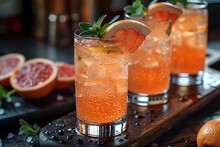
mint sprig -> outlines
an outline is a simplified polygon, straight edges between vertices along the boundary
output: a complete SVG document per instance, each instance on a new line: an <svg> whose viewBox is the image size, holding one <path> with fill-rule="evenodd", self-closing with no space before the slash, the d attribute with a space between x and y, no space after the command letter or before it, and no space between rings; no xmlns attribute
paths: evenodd
<svg viewBox="0 0 220 147"><path fill-rule="evenodd" d="M125 13L126 13L132 16L143 16L146 9L146 7L142 4L141 0L135 0L132 4L132 5L125 6L124 9Z"/></svg>
<svg viewBox="0 0 220 147"><path fill-rule="evenodd" d="M106 23L103 26L102 24L104 20L107 16L108 15L104 15L100 17L97 21L93 23L81 22L80 21L79 26L82 31L79 35L83 37L92 36L98 36L96 37L102 38L102 36L104 32L107 28L110 25L116 21L119 17L119 15L115 16L110 22Z"/></svg>
<svg viewBox="0 0 220 147"><path fill-rule="evenodd" d="M179 5L177 4L184 6L185 8L188 3L188 1L186 0L169 0L167 1L175 5Z"/></svg>
<svg viewBox="0 0 220 147"><path fill-rule="evenodd" d="M11 94L12 96L16 91L14 89L7 91L9 90L5 89L1 84L0 87L0 108L12 102Z"/></svg>
<svg viewBox="0 0 220 147"><path fill-rule="evenodd" d="M38 136L40 132L40 127L36 124L33 125L33 126L27 123L25 120L21 119L20 118L19 122L21 126L19 129L19 135L23 135L23 134L25 135L25 139L28 137L38 137Z"/></svg>

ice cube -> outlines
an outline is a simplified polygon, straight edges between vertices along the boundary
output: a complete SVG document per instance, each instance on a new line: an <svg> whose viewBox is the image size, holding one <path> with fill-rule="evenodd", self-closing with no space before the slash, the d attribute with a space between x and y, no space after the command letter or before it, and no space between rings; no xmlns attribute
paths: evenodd
<svg viewBox="0 0 220 147"><path fill-rule="evenodd" d="M26 142L31 143L33 141L33 137L29 136L26 138Z"/></svg>
<svg viewBox="0 0 220 147"><path fill-rule="evenodd" d="M0 115L3 115L5 112L6 111L2 108L0 108Z"/></svg>
<svg viewBox="0 0 220 147"><path fill-rule="evenodd" d="M170 40L169 35L168 37L165 33L162 38L161 36L161 38L157 47L155 51L161 55L162 56L169 56L169 55L171 51L171 47Z"/></svg>
<svg viewBox="0 0 220 147"><path fill-rule="evenodd" d="M18 108L16 107L21 107L21 103L19 102L15 102L14 105L14 107Z"/></svg>
<svg viewBox="0 0 220 147"><path fill-rule="evenodd" d="M7 139L10 139L14 137L14 134L10 132L9 134L8 132Z"/></svg>

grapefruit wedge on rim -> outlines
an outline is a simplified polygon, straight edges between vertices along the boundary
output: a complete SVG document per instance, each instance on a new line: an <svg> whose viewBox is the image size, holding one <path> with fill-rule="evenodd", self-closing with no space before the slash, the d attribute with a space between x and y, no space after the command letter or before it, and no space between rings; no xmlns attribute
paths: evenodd
<svg viewBox="0 0 220 147"><path fill-rule="evenodd" d="M124 40L123 41L123 49L126 50L127 50L132 53L133 52L138 49L138 48L149 34L150 34L151 30L144 24L134 20L120 20L110 25L105 31L102 36L102 38L106 39L111 38L115 38L120 41Z"/></svg>
<svg viewBox="0 0 220 147"><path fill-rule="evenodd" d="M10 53L12 54L8 54L0 56L0 85L5 86L3 87L8 87L10 86L10 82L9 81L10 77L16 69L20 68L24 63L25 62L25 58L22 54L16 53Z"/></svg>
<svg viewBox="0 0 220 147"><path fill-rule="evenodd" d="M57 90L63 90L69 88L74 85L75 77L75 70L74 65L69 64L64 62L56 62L56 65L58 69L58 76L55 88Z"/></svg>
<svg viewBox="0 0 220 147"><path fill-rule="evenodd" d="M170 19L172 20L172 24L174 24L177 19L183 12L181 9L172 4L164 2L159 2L155 3L149 6L146 10L145 15L148 16L153 16L153 18L162 19Z"/></svg>
<svg viewBox="0 0 220 147"><path fill-rule="evenodd" d="M10 82L12 87L16 90L16 92L25 97L31 99L37 99L42 98L49 94L54 88L56 83L58 72L57 65L56 67L55 63L50 60L42 58L37 58L29 60L24 64L24 65L14 72L10 78Z"/></svg>

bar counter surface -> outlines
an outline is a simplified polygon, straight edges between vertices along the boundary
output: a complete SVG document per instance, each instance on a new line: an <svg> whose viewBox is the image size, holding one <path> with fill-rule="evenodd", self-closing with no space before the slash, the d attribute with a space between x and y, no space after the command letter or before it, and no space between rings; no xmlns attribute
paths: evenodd
<svg viewBox="0 0 220 147"><path fill-rule="evenodd" d="M124 140L131 138L131 141L122 141L115 139L117 141L105 144L108 145L116 145L161 146L196 146L196 136L199 129L206 121L215 118L220 117L220 50L220 43L217 41L209 42L209 48L207 52L207 61L206 76L209 80L201 87L199 86L191 90L182 89L175 86L171 88L170 93L175 97L174 99L170 98L169 105L149 107L138 107L133 105L129 105L130 112L139 113L152 113L151 110L155 110L160 113L154 115L150 114L154 118L148 121L150 122L144 122L143 120L139 119L136 124L132 124L130 128L132 132L128 132L128 136L126 136L127 133L123 134L125 138ZM14 52L21 53L28 59L39 57L49 58L54 61L64 61L69 63L73 63L73 45L66 47L57 47L51 46L43 42L37 41L31 38L15 37L0 37L0 55ZM44 129L48 126L47 124L65 115L74 115L74 99L72 99L71 92L74 93L74 89L70 89L67 93L63 92L71 99L64 101L62 106L58 105L54 102L54 108L59 108L57 113L55 109L41 111L34 117L27 113L20 116L32 124L37 123ZM14 118L10 123L4 122L6 123L0 122L0 147L2 142L6 146L18 145L22 146L31 144L23 141L19 135L17 135L19 127L18 118ZM145 129L151 127L142 127L146 124L157 124L157 123L163 126L156 129L149 135ZM184 103L183 107L179 107L178 110L184 110L182 111L178 111L172 114L166 114L169 110L168 106L180 106L180 104L173 104L176 103ZM44 104L33 105L40 109L42 109L51 102L53 106L53 98L49 100L44 100ZM171 119L159 118L161 114L165 114ZM96 142L92 145L98 146L102 145L102 142ZM44 117L37 117L37 115L43 115L48 114ZM65 110L60 108L64 106L68 106ZM192 102L196 102L196 106L192 106ZM49 97L55 97L56 92ZM133 139L135 135L140 138ZM137 115L135 114L131 114L132 117ZM161 121L166 120L164 124ZM175 89L176 93L171 90ZM185 109L188 114L184 113ZM182 93L186 92L186 96ZM49 142L53 144L57 142ZM13 133L12 137L9 136ZM175 95L179 92L179 95ZM196 100L194 96L198 98ZM34 101L29 103L35 103ZM151 139L145 139L149 137ZM43 138L39 139L43 141ZM134 121L129 122L133 123ZM0 119L1 121L1 114ZM143 134L136 134L141 133Z"/></svg>

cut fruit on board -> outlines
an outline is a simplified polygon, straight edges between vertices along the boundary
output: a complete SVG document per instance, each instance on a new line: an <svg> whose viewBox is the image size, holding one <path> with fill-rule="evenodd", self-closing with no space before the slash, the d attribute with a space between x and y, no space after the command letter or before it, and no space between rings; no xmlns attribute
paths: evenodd
<svg viewBox="0 0 220 147"><path fill-rule="evenodd" d="M34 59L28 60L23 66L14 72L10 78L10 82L12 87L15 89L17 93L29 99L37 99L45 97L47 95L54 89L56 82L58 74L58 70L56 65L55 64L55 63L48 59L40 58L36 58Z"/></svg>
<svg viewBox="0 0 220 147"><path fill-rule="evenodd" d="M5 87L10 87L10 83L9 81L10 77L16 69L20 68L24 63L25 62L25 58L22 54L16 53L10 53L12 54L8 54L0 56L0 85L4 86Z"/></svg>
<svg viewBox="0 0 220 147"><path fill-rule="evenodd" d="M74 65L69 64L64 62L57 62L56 65L58 68L58 76L55 88L55 90L63 90L71 87L74 86L75 76L75 70Z"/></svg>

